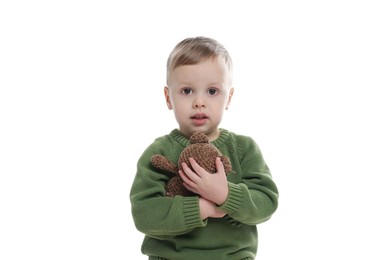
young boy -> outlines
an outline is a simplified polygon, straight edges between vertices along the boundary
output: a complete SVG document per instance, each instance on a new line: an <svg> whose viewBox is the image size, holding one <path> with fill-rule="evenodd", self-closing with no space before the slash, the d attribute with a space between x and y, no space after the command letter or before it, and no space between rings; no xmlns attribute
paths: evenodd
<svg viewBox="0 0 390 260"><path fill-rule="evenodd" d="M255 259L258 243L256 225L269 219L278 207L278 191L269 170L255 141L249 137L233 133L219 127L224 111L228 109L234 90L232 86L232 61L226 49L215 40L203 37L187 38L178 43L168 58L167 69L167 85L164 90L167 107L174 112L179 128L164 136L157 138L142 154L137 165L137 172L130 193L133 219L138 230L146 235L140 250L151 259L220 260ZM205 132L210 141L226 156L230 158L233 171L227 175L219 158L216 159L217 173L209 173L198 165L196 161L190 159L194 172L185 163L180 174L186 187L198 196L177 196L172 198L165 196L165 186L170 177L165 173L157 170L151 166L151 157L155 154L161 154L176 164L181 151L189 144L189 137L196 131Z"/></svg>

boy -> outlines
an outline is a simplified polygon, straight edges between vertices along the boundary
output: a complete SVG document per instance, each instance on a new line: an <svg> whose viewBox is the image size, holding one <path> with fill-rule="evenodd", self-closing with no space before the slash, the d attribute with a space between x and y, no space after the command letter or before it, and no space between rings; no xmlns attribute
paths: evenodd
<svg viewBox="0 0 390 260"><path fill-rule="evenodd" d="M173 110L179 128L164 136L157 138L142 154L137 165L137 172L130 193L133 219L138 230L146 235L142 245L142 253L148 255L150 259L220 260L255 259L257 248L257 230L256 225L269 219L276 210L278 202L278 191L260 151L253 139L218 128L224 111L228 109L234 90L232 86L232 62L228 53L222 45L213 39L203 37L187 38L175 46L168 59L167 68L167 85L164 90L167 108ZM216 161L217 173L209 173L198 165L196 161L190 160L194 172L185 163L180 174L186 188L197 194L197 196L177 196L173 198L165 197L165 185L169 178L165 173L157 171L152 167L150 161L153 154L162 154L176 164L181 151L189 144L189 137L196 131L204 132L212 143L231 161L233 172L227 176L219 157Z"/></svg>

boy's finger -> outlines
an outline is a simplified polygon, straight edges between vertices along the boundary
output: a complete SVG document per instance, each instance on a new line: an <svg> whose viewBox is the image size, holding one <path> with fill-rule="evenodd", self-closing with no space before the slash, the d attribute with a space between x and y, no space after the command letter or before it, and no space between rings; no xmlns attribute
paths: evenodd
<svg viewBox="0 0 390 260"><path fill-rule="evenodd" d="M189 184L193 185L194 183L183 171L179 170L179 173L183 181L189 185Z"/></svg>
<svg viewBox="0 0 390 260"><path fill-rule="evenodd" d="M200 177L202 177L204 169L192 158L189 158L191 165L193 168L196 174Z"/></svg>
<svg viewBox="0 0 390 260"><path fill-rule="evenodd" d="M187 175L187 177L193 181L197 180L198 177L199 179L199 177L196 172L193 171L188 167L189 166L185 163L182 164L183 170L185 175Z"/></svg>
<svg viewBox="0 0 390 260"><path fill-rule="evenodd" d="M216 160L216 167L217 173L224 172L224 168L221 160L220 157L217 157Z"/></svg>

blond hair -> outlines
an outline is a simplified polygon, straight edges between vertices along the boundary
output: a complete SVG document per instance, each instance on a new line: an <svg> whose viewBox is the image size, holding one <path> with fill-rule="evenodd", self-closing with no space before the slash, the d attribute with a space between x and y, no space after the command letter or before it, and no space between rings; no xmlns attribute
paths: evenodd
<svg viewBox="0 0 390 260"><path fill-rule="evenodd" d="M201 37L187 38L178 43L172 51L168 59L167 64L167 85L169 80L170 75L174 69L180 66L185 65L192 65L197 64L205 59L221 57L225 62L228 68L230 76L229 78L231 79L232 65L232 61L230 56L228 52L224 47L224 46L214 39L200 36Z"/></svg>

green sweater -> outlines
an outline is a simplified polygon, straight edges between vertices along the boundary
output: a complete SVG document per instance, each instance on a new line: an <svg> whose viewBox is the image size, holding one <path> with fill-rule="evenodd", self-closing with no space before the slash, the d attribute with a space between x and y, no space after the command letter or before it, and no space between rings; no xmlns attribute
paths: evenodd
<svg viewBox="0 0 390 260"><path fill-rule="evenodd" d="M157 138L142 154L137 165L137 172L131 188L130 197L133 218L136 228L145 235L141 250L143 254L148 255L149 259L222 260L255 259L258 241L256 224L262 223L270 218L277 208L278 202L278 191L269 170L257 145L252 138L235 134L222 128L219 138L212 142L222 153L230 158L233 171L227 176L229 190L228 197L224 204L219 207L228 214L223 218L209 218L203 221L200 217L199 202L198 196L178 196L171 198L165 196L165 186L170 176L153 168L150 161L153 154L162 154L176 164L182 150L189 144L189 140L181 134L179 130L175 129L170 134Z"/></svg>

